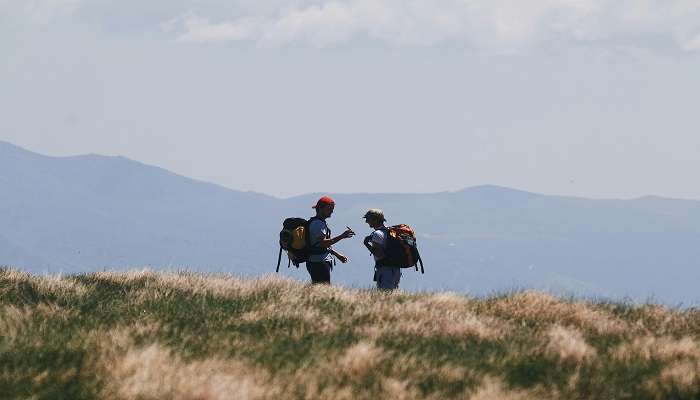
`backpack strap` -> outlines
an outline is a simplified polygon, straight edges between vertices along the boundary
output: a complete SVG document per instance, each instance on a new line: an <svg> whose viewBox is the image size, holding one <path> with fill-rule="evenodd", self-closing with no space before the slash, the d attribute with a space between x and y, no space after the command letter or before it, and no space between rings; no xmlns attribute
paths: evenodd
<svg viewBox="0 0 700 400"><path fill-rule="evenodd" d="M279 268L281 263L282 247L281 245L280 247L278 256L278 260L276 269L276 273L279 273Z"/></svg>
<svg viewBox="0 0 700 400"><path fill-rule="evenodd" d="M423 274L425 273L424 270L423 262L421 257L420 254L416 248L416 251L418 255L418 263L420 263L420 266L421 274ZM416 271L417 269L417 264L416 266Z"/></svg>

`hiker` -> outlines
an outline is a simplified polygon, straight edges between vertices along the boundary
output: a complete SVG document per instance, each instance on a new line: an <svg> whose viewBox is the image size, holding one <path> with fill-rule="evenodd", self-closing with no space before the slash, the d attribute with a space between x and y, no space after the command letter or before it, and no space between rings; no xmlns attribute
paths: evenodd
<svg viewBox="0 0 700 400"><path fill-rule="evenodd" d="M386 252L388 229L385 225L386 220L383 211L379 209L370 209L365 213L364 218L367 224L374 230L371 235L367 236L364 241L365 245L373 255L375 262L375 266L374 281L376 281L377 288L381 289L394 290L398 288L401 277L401 267L390 265Z"/></svg>
<svg viewBox="0 0 700 400"><path fill-rule="evenodd" d="M335 237L331 237L331 232L325 220L330 217L334 211L335 203L333 199L325 195L319 199L314 207L317 215L309 220L309 241L310 247L308 260L306 266L311 278L313 284L330 284L330 273L332 269L335 257L343 263L348 261L347 257L335 251L332 246L341 240L352 237L356 234L349 227L341 234Z"/></svg>

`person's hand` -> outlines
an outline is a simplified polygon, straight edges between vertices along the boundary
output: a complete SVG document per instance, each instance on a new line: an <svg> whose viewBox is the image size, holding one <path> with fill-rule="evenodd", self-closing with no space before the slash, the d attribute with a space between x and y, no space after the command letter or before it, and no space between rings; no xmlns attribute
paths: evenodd
<svg viewBox="0 0 700 400"><path fill-rule="evenodd" d="M349 258L343 255L339 254L337 256L338 260L342 263L347 263L348 259Z"/></svg>
<svg viewBox="0 0 700 400"><path fill-rule="evenodd" d="M341 236L344 238L349 238L354 236L356 234L352 231L353 230L348 227L346 231L345 230Z"/></svg>

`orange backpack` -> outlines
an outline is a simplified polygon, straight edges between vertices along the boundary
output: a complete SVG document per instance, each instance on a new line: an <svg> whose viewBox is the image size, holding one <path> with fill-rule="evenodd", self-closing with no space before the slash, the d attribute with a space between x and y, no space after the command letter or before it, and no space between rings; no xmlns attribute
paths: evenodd
<svg viewBox="0 0 700 400"><path fill-rule="evenodd" d="M386 236L385 249L386 257L378 261L378 266L391 266L403 268L410 268L415 267L418 271L418 265L420 263L421 271L424 275L424 266L419 252L417 248L415 231L409 226L405 224L401 224L385 228Z"/></svg>

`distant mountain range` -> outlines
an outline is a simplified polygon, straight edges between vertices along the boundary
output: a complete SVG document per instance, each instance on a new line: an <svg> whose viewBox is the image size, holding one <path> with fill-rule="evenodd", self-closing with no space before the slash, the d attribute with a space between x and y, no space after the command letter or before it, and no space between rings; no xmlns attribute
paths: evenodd
<svg viewBox="0 0 700 400"><path fill-rule="evenodd" d="M365 209L376 207L384 209L390 223L409 223L419 233L419 245L426 264L426 275L405 270L402 287L413 290L436 289L481 294L520 288L541 288L560 293L641 300L651 298L671 304L696 304L700 298L700 201L678 200L650 197L628 200L599 200L543 195L494 186L478 186L455 192L424 194L331 194L337 201L336 212L328 223L338 233L348 224L359 236L336 246L351 257L351 263L337 266L332 280L346 285L363 287L371 285L372 260L360 241L369 231L362 218ZM253 192L242 192L195 180L120 157L92 155L56 158L37 154L0 141L0 263L38 272L77 272L144 267L222 271L251 276L274 271L278 250L277 235L285 216L310 216L317 193L282 200ZM307 280L305 271L285 268L282 273Z"/></svg>

